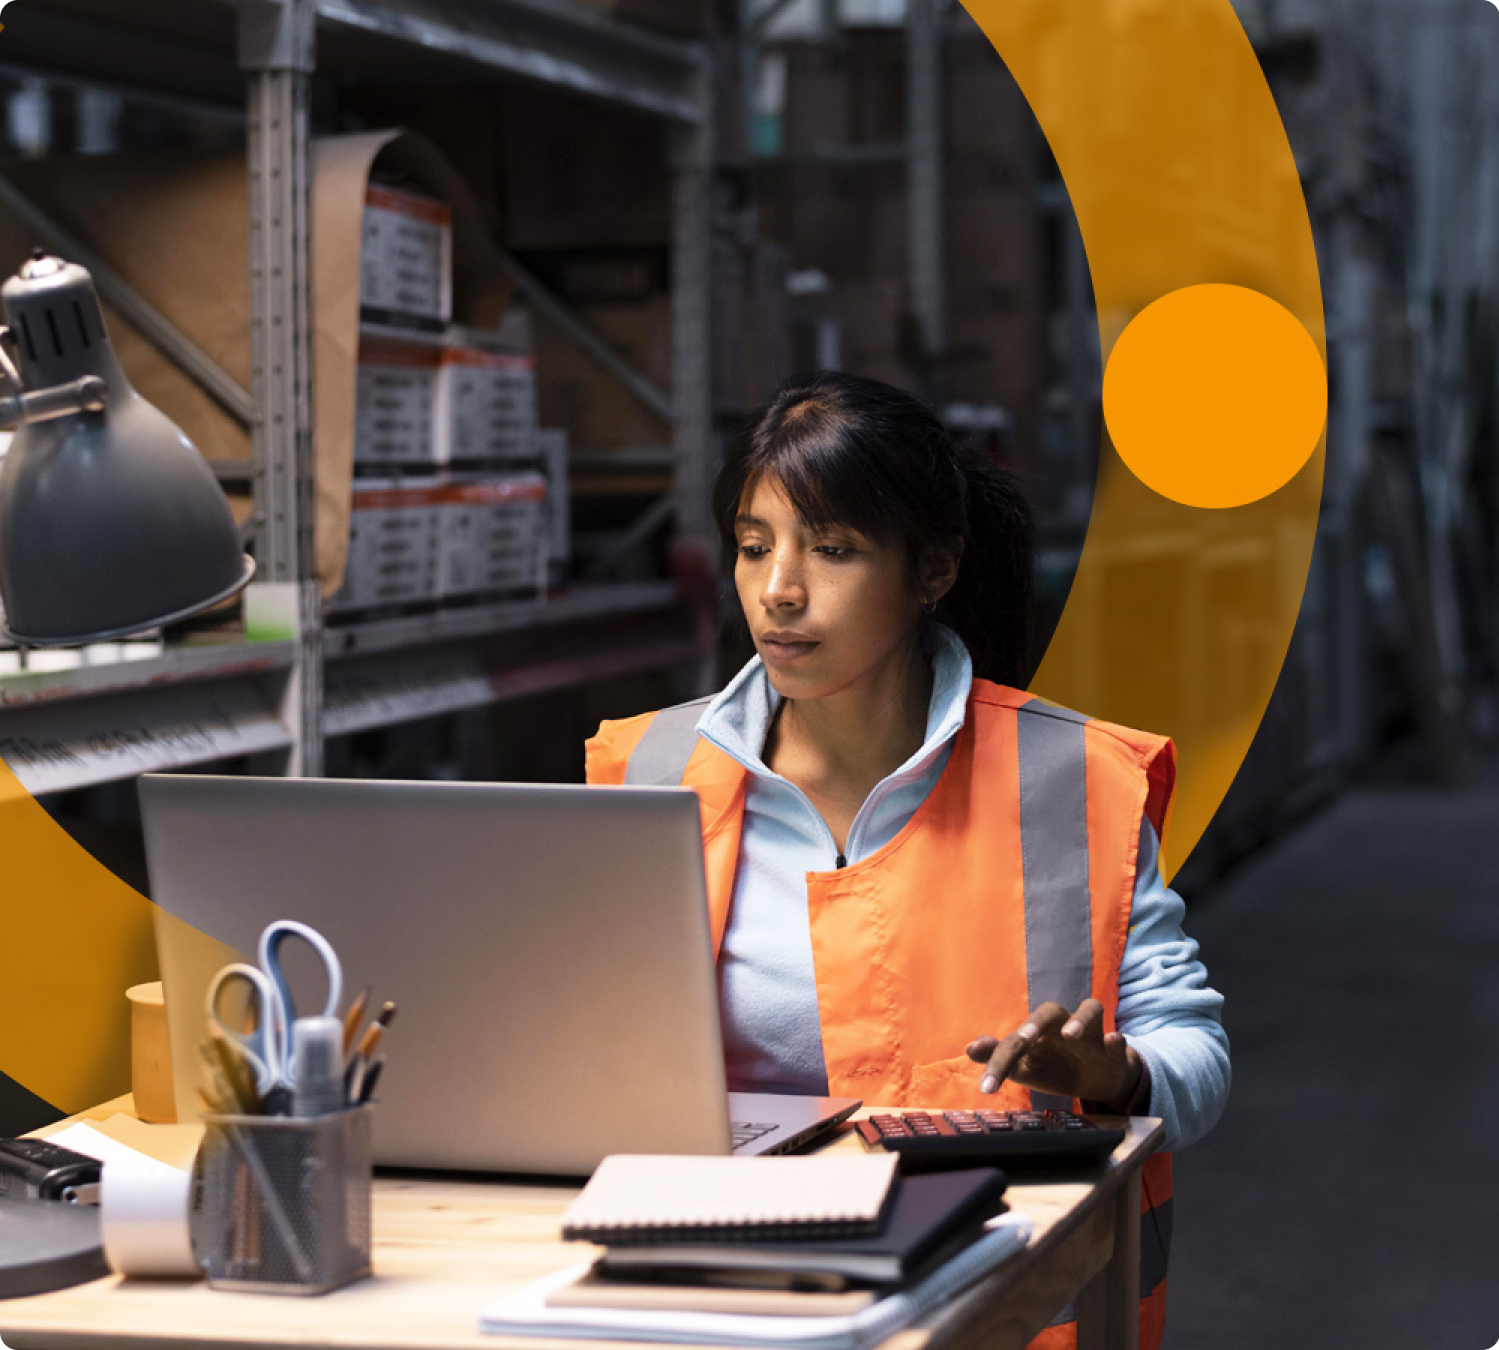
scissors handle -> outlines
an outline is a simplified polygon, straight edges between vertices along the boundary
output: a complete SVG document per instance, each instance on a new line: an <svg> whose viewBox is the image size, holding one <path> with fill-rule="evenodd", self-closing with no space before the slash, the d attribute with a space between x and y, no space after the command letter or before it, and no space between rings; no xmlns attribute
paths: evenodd
<svg viewBox="0 0 1499 1350"><path fill-rule="evenodd" d="M215 975L209 986L206 999L206 1013L209 1024L247 1063L254 1077L256 1090L263 1095L276 1087L285 1085L285 1053L280 1036L277 1006L280 996L262 969L238 961L226 966ZM221 1012L224 991L238 982L249 986L246 1007L255 1024L250 1031L237 1026Z"/></svg>
<svg viewBox="0 0 1499 1350"><path fill-rule="evenodd" d="M295 1000L281 964L280 950L287 937L299 938L315 951L323 967L328 987L322 1016L337 1016L342 999L343 976L341 963L333 947L321 933L306 924L290 919L271 922L260 936L258 953L260 965L275 987L280 1003L279 1015L285 1018L281 1030L284 1045L290 1046L290 1025L297 1017Z"/></svg>

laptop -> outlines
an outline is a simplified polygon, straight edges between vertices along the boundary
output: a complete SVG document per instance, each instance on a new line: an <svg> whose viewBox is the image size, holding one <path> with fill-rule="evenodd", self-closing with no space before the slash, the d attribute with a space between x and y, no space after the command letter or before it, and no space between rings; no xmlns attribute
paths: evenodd
<svg viewBox="0 0 1499 1350"><path fill-rule="evenodd" d="M705 888L697 796L679 788L145 775L139 789L180 1120L197 1118L207 982L224 962L253 954L261 928L280 917L306 921L330 939L344 964L344 1003L368 984L374 1010L387 998L397 1003L374 1115L376 1161L390 1166L584 1175L609 1153L761 1154L808 1145L858 1109L853 1099L727 1093ZM319 1011L326 992L309 955L288 944L289 972L301 1012Z"/></svg>

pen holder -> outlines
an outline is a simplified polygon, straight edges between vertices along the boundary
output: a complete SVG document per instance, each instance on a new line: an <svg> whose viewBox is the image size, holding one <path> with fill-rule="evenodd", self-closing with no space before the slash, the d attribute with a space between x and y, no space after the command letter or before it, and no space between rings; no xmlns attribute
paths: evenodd
<svg viewBox="0 0 1499 1350"><path fill-rule="evenodd" d="M327 1292L370 1273L371 1239L372 1107L365 1105L315 1117L227 1115L206 1115L203 1151L203 1253L208 1283L215 1288L310 1295Z"/></svg>

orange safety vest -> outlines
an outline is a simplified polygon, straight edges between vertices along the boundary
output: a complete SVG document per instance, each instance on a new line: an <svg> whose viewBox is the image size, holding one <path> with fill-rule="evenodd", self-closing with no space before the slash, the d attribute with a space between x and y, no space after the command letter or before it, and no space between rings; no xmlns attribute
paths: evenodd
<svg viewBox="0 0 1499 1350"><path fill-rule="evenodd" d="M1089 996L1104 1005L1107 1031L1115 1028L1119 971L1130 919L1142 814L1163 838L1176 774L1171 741L1086 717L976 678L948 763L931 792L896 836L872 854L835 871L806 873L818 1003L830 1092L890 1107L1027 1109L1076 1104L1004 1083L996 1097L978 1093L979 1068L963 1052L975 1035L1013 1030L1038 1005L1052 999L1071 1010ZM714 952L719 950L733 893L748 771L694 731L709 698L620 721L604 722L586 747L589 783L688 786L699 794ZM1172 1187L1170 1155L1157 1154L1144 1165L1142 1202L1140 1340L1142 1350L1155 1350L1163 1330ZM1032 1342L1032 1350L1075 1347L1075 1314L1070 1306Z"/></svg>

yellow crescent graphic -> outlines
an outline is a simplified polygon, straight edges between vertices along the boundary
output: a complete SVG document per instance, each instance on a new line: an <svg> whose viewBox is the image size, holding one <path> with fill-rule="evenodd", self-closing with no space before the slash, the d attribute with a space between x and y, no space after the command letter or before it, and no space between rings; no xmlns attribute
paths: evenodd
<svg viewBox="0 0 1499 1350"><path fill-rule="evenodd" d="M1167 846L1168 875L1190 851L1224 795L1264 712L1296 620L1315 533L1323 465L1321 435L1326 406L1325 337L1315 254L1296 168L1261 70L1228 0L965 0L1028 98L1057 158L1081 226L1098 307L1107 426L1089 532L1064 614L1033 685L1038 693L1100 717L1173 735L1181 755L1176 817ZM124 989L151 974L152 905L79 847L0 764L0 829L7 865L7 960L0 986L0 1065L14 1081L62 1111L75 1111L125 1090L129 1079Z"/></svg>
<svg viewBox="0 0 1499 1350"><path fill-rule="evenodd" d="M1015 78L1048 140L1075 209L1092 277L1103 360L1105 434L1088 531L1068 601L1031 688L1040 695L1098 717L1171 735L1178 748L1178 794L1162 867L1168 877L1180 866L1217 810L1256 731L1284 661L1305 586L1320 508L1326 409L1326 343L1316 255L1297 168L1264 75L1229 0L964 0Z"/></svg>

